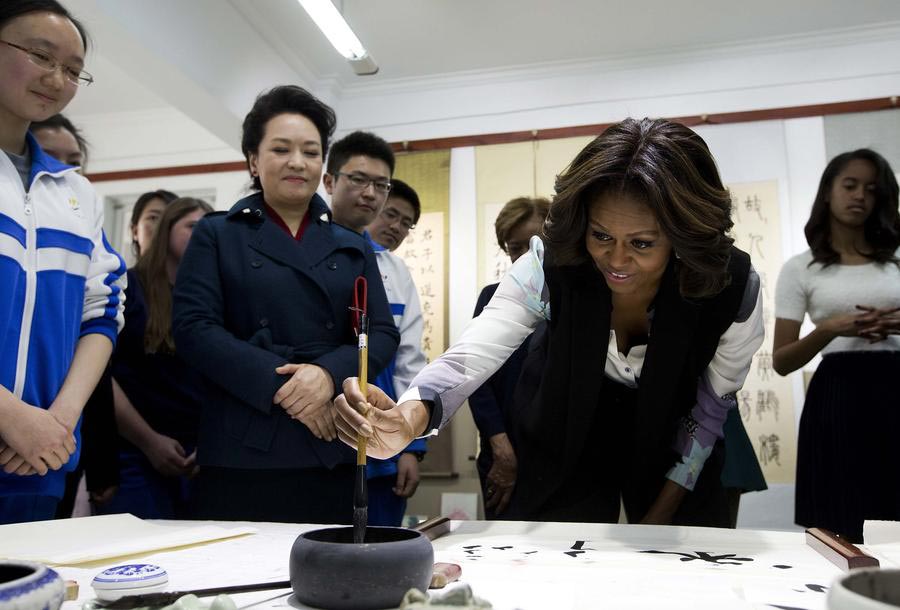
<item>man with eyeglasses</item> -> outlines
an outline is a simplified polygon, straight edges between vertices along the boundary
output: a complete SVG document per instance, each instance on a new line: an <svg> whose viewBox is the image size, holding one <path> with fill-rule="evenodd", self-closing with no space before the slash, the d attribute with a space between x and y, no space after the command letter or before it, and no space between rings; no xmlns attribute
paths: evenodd
<svg viewBox="0 0 900 610"><path fill-rule="evenodd" d="M395 164L394 152L386 141L372 133L357 131L334 143L330 150L323 183L331 199L331 208L334 222L366 237L372 245L390 306L400 334L400 343L395 358L373 383L395 399L407 389L413 378L427 362L421 347L424 324L417 291L407 266L400 258L390 252L390 248L374 240L365 229L384 214L386 203L396 181L391 180ZM419 482L418 463L425 451L425 439L416 439L400 455L388 460L368 460L368 521L370 525L400 526L405 512L407 499L414 494ZM417 212L409 227L419 218ZM404 238L409 231L401 229Z"/></svg>
<svg viewBox="0 0 900 610"><path fill-rule="evenodd" d="M420 201L414 189L401 180L393 179L390 193L383 209L367 228L368 232L375 242L393 252L399 247L419 220L421 209Z"/></svg>

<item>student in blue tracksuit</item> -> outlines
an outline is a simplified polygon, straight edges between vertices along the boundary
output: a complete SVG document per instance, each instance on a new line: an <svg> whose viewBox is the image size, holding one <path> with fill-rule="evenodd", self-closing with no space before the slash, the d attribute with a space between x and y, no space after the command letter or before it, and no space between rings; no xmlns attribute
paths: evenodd
<svg viewBox="0 0 900 610"><path fill-rule="evenodd" d="M123 321L121 293L124 285L124 263L108 244L102 232L102 205L88 182L72 168L46 155L28 131L30 124L57 114L92 77L83 69L87 38L81 25L55 0L7 0L0 4L0 146L0 283L4 291L0 303L0 467L0 524L52 518L64 489L65 473L75 467L80 453L80 415L106 364Z"/></svg>

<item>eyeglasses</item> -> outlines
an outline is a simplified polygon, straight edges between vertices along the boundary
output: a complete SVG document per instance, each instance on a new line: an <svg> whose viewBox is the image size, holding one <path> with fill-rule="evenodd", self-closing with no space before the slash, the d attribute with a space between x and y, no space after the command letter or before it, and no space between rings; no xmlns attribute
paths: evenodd
<svg viewBox="0 0 900 610"><path fill-rule="evenodd" d="M10 42L0 40L0 42L25 53L31 63L47 71L54 71L61 67L64 78L69 82L77 86L86 86L91 84L94 80L93 76L86 71L65 65L52 55L44 50L35 48L26 48Z"/></svg>
<svg viewBox="0 0 900 610"><path fill-rule="evenodd" d="M391 189L391 183L387 180L372 178L362 174L354 174L339 172L335 172L334 176L345 176L355 190L364 190L372 183L376 192L383 194L389 193Z"/></svg>
<svg viewBox="0 0 900 610"><path fill-rule="evenodd" d="M407 218L405 218L393 208L385 207L381 214L388 222L388 224L393 225L399 220L402 228L407 232L416 227L416 225Z"/></svg>

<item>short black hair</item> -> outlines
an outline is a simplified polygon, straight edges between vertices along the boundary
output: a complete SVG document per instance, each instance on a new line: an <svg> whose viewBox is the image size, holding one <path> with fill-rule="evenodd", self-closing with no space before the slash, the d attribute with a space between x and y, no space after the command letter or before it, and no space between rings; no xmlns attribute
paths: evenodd
<svg viewBox="0 0 900 610"><path fill-rule="evenodd" d="M251 154L257 154L261 142L264 136L267 123L276 116L283 114L299 114L310 120L315 126L320 136L323 157L326 155L330 138L333 134L336 124L336 117L333 109L301 87L292 85L284 85L275 87L260 94L256 99L252 108L243 121L241 147L249 168ZM263 190L258 176L254 176L252 180L253 186L256 190Z"/></svg>
<svg viewBox="0 0 900 610"><path fill-rule="evenodd" d="M38 12L47 12L59 15L68 19L75 27L82 39L84 50L87 51L89 44L89 38L86 30L80 21L75 18L66 8L56 0L1 0L0 5L0 28L4 27L11 20L26 14Z"/></svg>
<svg viewBox="0 0 900 610"><path fill-rule="evenodd" d="M404 181L397 179L391 179L391 188L388 199L394 198L401 199L409 203L414 208L414 224L418 223L421 213L421 206L419 198L415 190Z"/></svg>
<svg viewBox="0 0 900 610"><path fill-rule="evenodd" d="M387 164L392 176L395 168L395 157L391 146L383 139L376 135L369 132L355 131L334 143L327 164L327 172L333 175L337 172L354 156L365 156L383 161Z"/></svg>
<svg viewBox="0 0 900 610"><path fill-rule="evenodd" d="M86 165L88 154L88 142L81 133L67 117L60 113L45 120L31 123L30 130L34 132L44 129L62 129L70 132L76 141L83 158L82 165Z"/></svg>

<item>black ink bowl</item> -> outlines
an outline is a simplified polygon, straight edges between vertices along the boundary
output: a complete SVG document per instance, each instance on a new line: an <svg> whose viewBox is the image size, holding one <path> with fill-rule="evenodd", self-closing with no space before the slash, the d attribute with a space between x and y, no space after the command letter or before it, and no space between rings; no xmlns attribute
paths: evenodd
<svg viewBox="0 0 900 610"><path fill-rule="evenodd" d="M337 527L310 531L298 536L292 547L289 567L291 585L297 600L309 606L339 610L377 610L397 607L408 590L412 588L427 591L433 571L434 555L430 540L418 531L391 527L367 527L363 544L353 544L353 527Z"/></svg>

